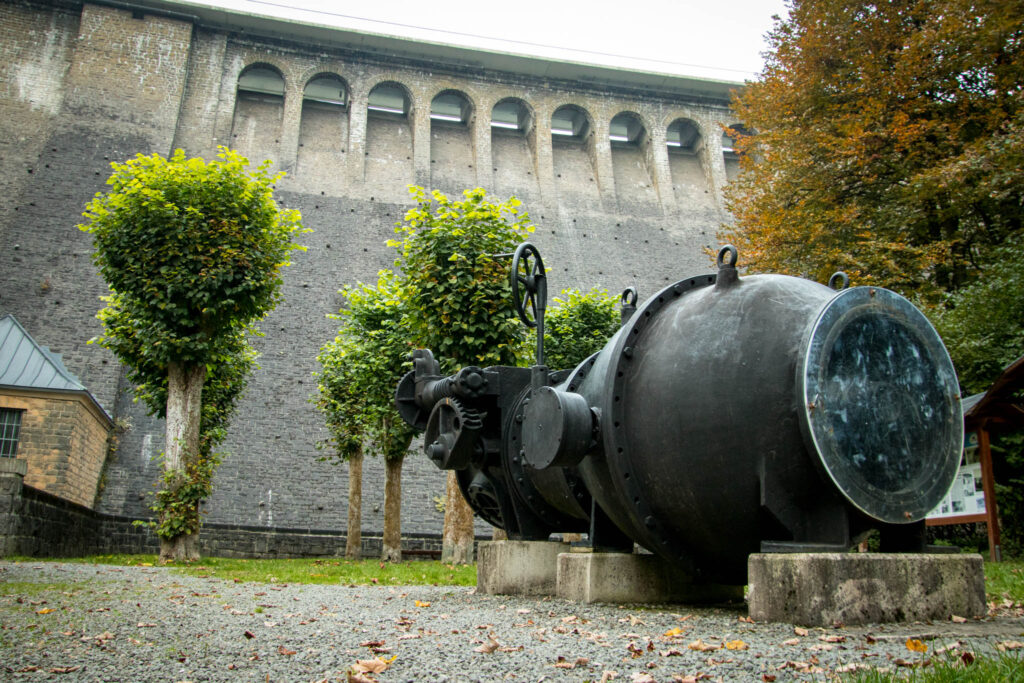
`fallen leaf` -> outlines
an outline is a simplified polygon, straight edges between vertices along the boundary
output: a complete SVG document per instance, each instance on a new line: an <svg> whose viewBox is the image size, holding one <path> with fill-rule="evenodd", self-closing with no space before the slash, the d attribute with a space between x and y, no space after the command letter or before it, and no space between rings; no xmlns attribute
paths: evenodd
<svg viewBox="0 0 1024 683"><path fill-rule="evenodd" d="M474 651L486 654L492 653L501 646L494 638L492 634L488 636L488 641L474 649Z"/></svg>
<svg viewBox="0 0 1024 683"><path fill-rule="evenodd" d="M820 640L827 643L841 643L846 641L846 636L840 635L823 635L819 637L819 641Z"/></svg>
<svg viewBox="0 0 1024 683"><path fill-rule="evenodd" d="M288 650L285 646L281 645L278 649L279 654L286 656L291 656L297 653L295 650Z"/></svg>
<svg viewBox="0 0 1024 683"><path fill-rule="evenodd" d="M579 666L585 666L589 661L587 658L579 657L574 661L571 662L567 660L562 656L558 656L556 663L553 665L557 668L570 669L574 669Z"/></svg>
<svg viewBox="0 0 1024 683"><path fill-rule="evenodd" d="M247 639L251 639L255 638L255 635L250 631L246 630L244 633L245 638Z"/></svg>
<svg viewBox="0 0 1024 683"><path fill-rule="evenodd" d="M643 672L633 672L630 679L631 683L656 683L656 681L650 674Z"/></svg>
<svg viewBox="0 0 1024 683"><path fill-rule="evenodd" d="M907 639L905 645L907 649L914 652L922 653L927 652L928 646L919 639Z"/></svg>
<svg viewBox="0 0 1024 683"><path fill-rule="evenodd" d="M666 637L674 637L679 636L684 634L683 628L675 627L662 634Z"/></svg>
<svg viewBox="0 0 1024 683"><path fill-rule="evenodd" d="M44 609L37 610L36 613L39 614L43 615L51 613L55 611L54 609L50 608L42 608Z"/></svg>
<svg viewBox="0 0 1024 683"><path fill-rule="evenodd" d="M809 635L808 629L801 627L794 627L794 633L798 636L805 637Z"/></svg>
<svg viewBox="0 0 1024 683"><path fill-rule="evenodd" d="M677 656L682 656L684 652L675 648L671 648L667 650L660 653L660 655L664 657Z"/></svg>
<svg viewBox="0 0 1024 683"><path fill-rule="evenodd" d="M431 603L429 601L425 601L415 600L414 603L416 607L420 608L424 608L429 607Z"/></svg>
<svg viewBox="0 0 1024 683"><path fill-rule="evenodd" d="M729 650L745 650L749 648L749 647L744 641L736 639L725 643L725 648Z"/></svg>
<svg viewBox="0 0 1024 683"><path fill-rule="evenodd" d="M999 651L1004 652L1008 650L1013 650L1021 648L1024 648L1024 643L1017 641L1003 641L995 643L995 646Z"/></svg>
<svg viewBox="0 0 1024 683"><path fill-rule="evenodd" d="M359 647L368 647L372 648L379 647L383 646L385 644L385 640L369 640L371 641L366 641L359 643Z"/></svg>
<svg viewBox="0 0 1024 683"><path fill-rule="evenodd" d="M761 679L765 683L774 683L776 680L776 676L772 674L763 673Z"/></svg>
<svg viewBox="0 0 1024 683"><path fill-rule="evenodd" d="M708 643L706 643L701 639L691 642L687 647L691 650L703 652L716 650L721 648L721 646Z"/></svg>
<svg viewBox="0 0 1024 683"><path fill-rule="evenodd" d="M82 666L69 666L67 667L53 667L49 669L49 673L58 674L65 674L74 672L80 669Z"/></svg>
<svg viewBox="0 0 1024 683"><path fill-rule="evenodd" d="M968 620L967 619L963 617L955 615L951 615L950 620L954 623L964 623Z"/></svg>
<svg viewBox="0 0 1024 683"><path fill-rule="evenodd" d="M745 617L741 616L738 619L738 621L751 624L755 623L753 619L749 617Z"/></svg>
<svg viewBox="0 0 1024 683"><path fill-rule="evenodd" d="M357 672L349 671L347 675L347 683L377 683L374 678L369 677Z"/></svg>
<svg viewBox="0 0 1024 683"><path fill-rule="evenodd" d="M617 672L610 670L605 670L602 675L602 678L600 679L600 683L607 683L611 680L617 677Z"/></svg>
<svg viewBox="0 0 1024 683"><path fill-rule="evenodd" d="M137 628L146 628L155 627L158 625L154 623L143 623L141 622L137 624Z"/></svg>
<svg viewBox="0 0 1024 683"><path fill-rule="evenodd" d="M388 667L388 663L378 657L370 660L357 660L354 666L351 669L357 673L383 673Z"/></svg>
<svg viewBox="0 0 1024 683"><path fill-rule="evenodd" d="M964 651L960 656L961 661L966 665L972 665L975 661L975 655L971 651Z"/></svg>
<svg viewBox="0 0 1024 683"><path fill-rule="evenodd" d="M782 645L788 646L792 646L799 645L801 641L799 638L793 638L783 641Z"/></svg>

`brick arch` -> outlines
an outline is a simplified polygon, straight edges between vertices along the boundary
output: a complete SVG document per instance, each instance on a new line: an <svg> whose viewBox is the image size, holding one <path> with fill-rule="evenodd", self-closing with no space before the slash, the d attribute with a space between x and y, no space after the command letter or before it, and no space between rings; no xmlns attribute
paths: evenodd
<svg viewBox="0 0 1024 683"><path fill-rule="evenodd" d="M645 116L634 110L621 110L608 119L609 130L612 122L619 117L623 117L635 119L639 124L648 138L651 136L652 130L650 123Z"/></svg>
<svg viewBox="0 0 1024 683"><path fill-rule="evenodd" d="M407 115L412 116L415 112L416 101L413 90L402 82L396 75L390 74L384 74L371 81L367 81L365 92L365 101L368 101L370 94L376 89L381 86L395 86L404 93L408 107Z"/></svg>
<svg viewBox="0 0 1024 683"><path fill-rule="evenodd" d="M321 77L328 78L339 81L344 87L347 99L351 102L351 86L347 79L335 70L321 67L307 70L302 76L299 82L302 82L302 92L304 93L309 84L314 80Z"/></svg>
<svg viewBox="0 0 1024 683"><path fill-rule="evenodd" d="M496 107L506 103L516 103L523 107L532 121L536 122L538 114L537 110L529 101L522 97L515 95L511 95L497 98L492 105L490 115Z"/></svg>
<svg viewBox="0 0 1024 683"><path fill-rule="evenodd" d="M587 132L596 132L596 119L586 106L574 101L569 102L564 102L552 108L550 117L553 121L555 115L564 109L569 109L582 114L586 121L589 131Z"/></svg>
<svg viewBox="0 0 1024 683"><path fill-rule="evenodd" d="M239 69L237 74L234 75L235 88L237 91L237 86L239 81L244 74L255 69L260 68L268 69L274 72L281 78L282 84L282 97L287 93L289 81L286 75L286 69L270 60L264 59L260 59L247 63Z"/></svg>
<svg viewBox="0 0 1024 683"><path fill-rule="evenodd" d="M478 112L477 101L465 89L450 87L444 87L434 92L430 97L430 106L432 107L434 101L439 97L446 95L454 95L458 96L464 100L468 106L468 112L465 120L468 124Z"/></svg>
<svg viewBox="0 0 1024 683"><path fill-rule="evenodd" d="M706 135L700 122L691 116L683 115L679 115L668 120L665 125L666 137L669 130L677 123L686 123L691 125L696 130L697 136L696 142L698 143L706 140Z"/></svg>

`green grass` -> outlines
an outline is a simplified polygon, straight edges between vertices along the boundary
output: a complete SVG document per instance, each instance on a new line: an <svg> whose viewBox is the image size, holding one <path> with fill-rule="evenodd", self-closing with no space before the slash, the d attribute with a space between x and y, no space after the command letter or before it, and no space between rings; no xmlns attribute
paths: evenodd
<svg viewBox="0 0 1024 683"><path fill-rule="evenodd" d="M989 601L1008 599L1020 603L1024 603L1024 560L1015 559L998 562L985 562L986 591Z"/></svg>
<svg viewBox="0 0 1024 683"><path fill-rule="evenodd" d="M362 585L453 585L472 586L476 584L476 565L453 566L434 561L413 561L398 563L382 563L377 560L350 561L342 558L292 559L251 559L204 558L197 564L167 565L184 574L201 577L212 577L242 582ZM130 566L157 566L156 555L119 555L99 555L76 558L52 558L53 561ZM52 561L20 557L8 559L23 562Z"/></svg>
<svg viewBox="0 0 1024 683"><path fill-rule="evenodd" d="M951 654L930 660L930 666L910 669L899 669L895 672L864 671L841 676L843 683L887 683L891 681L907 681L912 683L1008 683L1024 680L1024 659L1017 655L1009 653L1002 653L994 657L976 658L966 665L959 656Z"/></svg>

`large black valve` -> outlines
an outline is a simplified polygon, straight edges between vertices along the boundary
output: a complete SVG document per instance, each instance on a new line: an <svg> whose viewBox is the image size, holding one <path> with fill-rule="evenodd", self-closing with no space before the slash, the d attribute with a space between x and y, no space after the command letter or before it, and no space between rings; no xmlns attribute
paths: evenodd
<svg viewBox="0 0 1024 683"><path fill-rule="evenodd" d="M924 516L942 499L956 475L963 435L958 386L952 364L937 334L920 312L898 294L876 287L849 287L844 275L832 279L838 290L806 280L778 275L739 276L737 250L726 246L718 255L718 272L679 280L636 307L635 296L624 295L624 303L635 307L603 350L574 369L549 373L545 367L468 369L486 383L473 389L458 376L438 377L434 363L421 360L399 387L398 400L410 424L429 425L426 449L439 466L457 469L471 503L512 538L545 539L553 531L588 530L596 546L630 548L633 542L716 582L744 582L747 554L762 551L845 550L872 528L880 531L884 550L923 550ZM524 251L541 264L536 248Z"/></svg>

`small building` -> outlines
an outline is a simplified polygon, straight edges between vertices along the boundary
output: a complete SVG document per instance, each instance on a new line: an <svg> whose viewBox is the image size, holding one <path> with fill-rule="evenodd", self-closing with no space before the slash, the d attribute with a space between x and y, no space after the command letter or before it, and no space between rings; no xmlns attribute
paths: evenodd
<svg viewBox="0 0 1024 683"><path fill-rule="evenodd" d="M63 364L61 356L38 344L12 314L0 316L0 459L14 458L26 464L16 467L25 473L24 484L71 502L91 508L95 505L113 423L110 417L93 396Z"/></svg>

